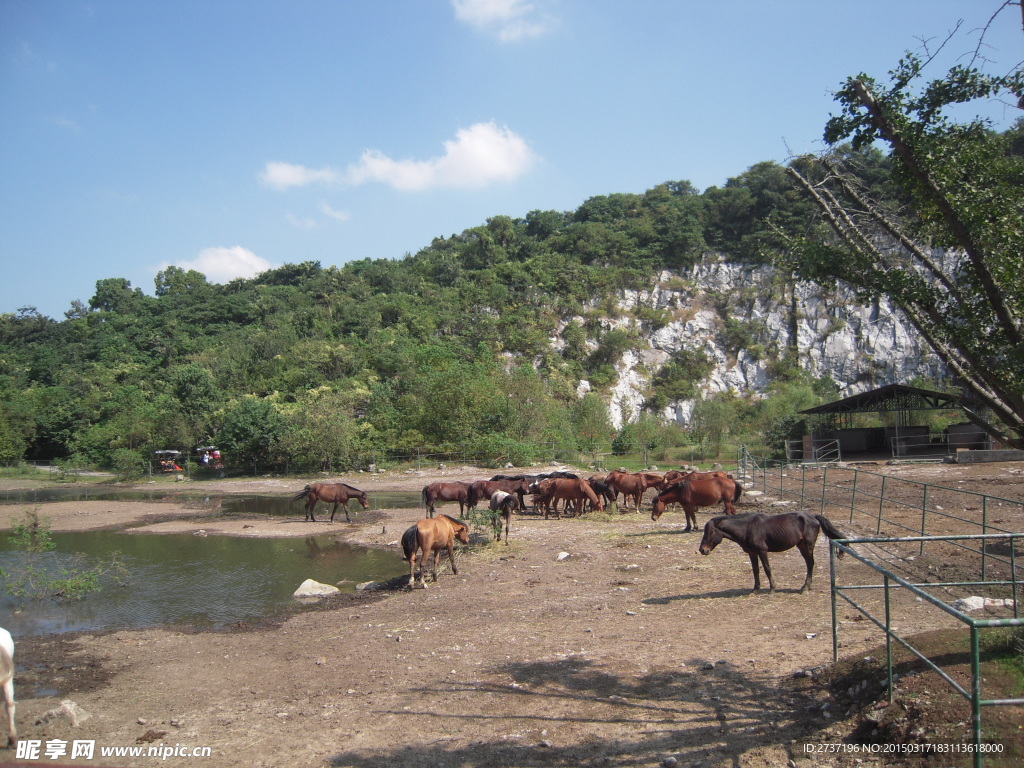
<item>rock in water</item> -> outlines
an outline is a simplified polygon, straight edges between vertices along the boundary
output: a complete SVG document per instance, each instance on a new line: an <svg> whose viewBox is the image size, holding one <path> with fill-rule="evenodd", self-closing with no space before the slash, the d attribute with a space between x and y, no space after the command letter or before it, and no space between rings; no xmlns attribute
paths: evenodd
<svg viewBox="0 0 1024 768"><path fill-rule="evenodd" d="M319 597L337 594L341 592L336 586L321 583L311 579L306 579L292 595L297 598Z"/></svg>

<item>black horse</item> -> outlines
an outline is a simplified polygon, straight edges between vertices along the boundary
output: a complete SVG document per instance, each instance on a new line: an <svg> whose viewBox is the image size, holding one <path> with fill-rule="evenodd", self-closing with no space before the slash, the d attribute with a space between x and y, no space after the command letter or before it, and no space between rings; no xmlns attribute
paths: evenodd
<svg viewBox="0 0 1024 768"><path fill-rule="evenodd" d="M767 556L769 552L782 552L797 546L805 561L807 570L806 578L800 593L810 589L814 564L813 550L820 530L833 539L847 538L823 515L798 511L772 515L749 513L714 517L707 522L698 551L703 555L708 555L725 537L737 543L749 556L754 576L754 592L760 590L759 560L769 581L770 591L774 591L775 587ZM845 554L840 549L839 557Z"/></svg>

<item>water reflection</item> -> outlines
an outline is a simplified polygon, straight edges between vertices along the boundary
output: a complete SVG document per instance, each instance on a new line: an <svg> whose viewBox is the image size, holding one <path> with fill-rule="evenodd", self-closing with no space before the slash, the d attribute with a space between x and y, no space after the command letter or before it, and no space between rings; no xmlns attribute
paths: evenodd
<svg viewBox="0 0 1024 768"><path fill-rule="evenodd" d="M116 551L131 575L126 585L107 584L102 591L76 601L32 600L16 615L17 602L8 598L0 598L0 615L5 615L4 626L17 636L84 630L104 630L182 624L219 628L239 622L256 620L294 604L291 594L307 577L353 591L357 583L370 580L385 581L406 571L399 553L353 546L329 536L282 539L265 539L216 536L124 534L101 532L53 533L57 556L67 558L76 551L101 560ZM12 568L23 554L12 550L5 537L0 537L0 567Z"/></svg>

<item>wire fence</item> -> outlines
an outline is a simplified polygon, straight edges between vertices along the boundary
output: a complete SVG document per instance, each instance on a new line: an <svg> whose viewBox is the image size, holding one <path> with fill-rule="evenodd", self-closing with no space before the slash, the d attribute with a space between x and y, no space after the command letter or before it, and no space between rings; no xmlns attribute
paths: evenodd
<svg viewBox="0 0 1024 768"><path fill-rule="evenodd" d="M982 630L1024 627L1019 611L1021 586L1024 581L1024 571L1017 564L1017 551L1024 542L1024 533L958 536L881 538L852 538L844 541L830 540L833 660L839 661L839 628L837 602L842 601L851 606L885 633L887 687L890 705L894 700L893 643L897 643L918 659L970 703L973 742L971 751L975 768L981 768L986 754L1001 756L1006 745L998 742L982 744L982 712L984 707L1024 705L1024 698L984 698L981 665L980 634ZM961 542L982 540L981 551L993 544L1004 545L1009 553L1006 576L973 581L915 583L903 578L865 556L854 547L904 545L908 543L945 541L969 549ZM895 593L904 589L924 604L953 617L969 630L969 680L959 680L920 650L913 639L898 629L904 618L899 612ZM976 619L966 614L956 603L951 606L935 594L947 587L967 588L973 593L997 587L1009 589L1011 597L992 604L1012 609L1013 617ZM858 560L881 578L881 583L863 584L843 583L836 567L836 556L842 552ZM865 590L883 594L881 615L858 596Z"/></svg>
<svg viewBox="0 0 1024 768"><path fill-rule="evenodd" d="M951 487L901 478L856 467L799 465L759 460L741 448L736 470L745 487L777 499L774 503L815 511L864 535L831 543L833 658L838 661L838 603L848 603L885 633L889 701L894 696L893 642L906 649L968 701L971 706L974 766L980 768L986 755L995 753L996 745L982 745L982 710L987 707L1024 704L1024 698L987 699L983 696L980 666L980 634L984 629L1024 627L1019 609L1024 582L1024 500L1007 498L963 487ZM915 605L922 603L952 617L969 631L970 680L958 680L940 665L950 659L931 659L915 645L915 639L898 629L907 617L898 613L906 603L895 599L899 593L910 594ZM1012 617L975 619L956 607L955 595L966 592L989 600ZM878 577L873 583L844 583L836 568L835 557L841 550L865 565ZM864 600L866 591L882 599Z"/></svg>

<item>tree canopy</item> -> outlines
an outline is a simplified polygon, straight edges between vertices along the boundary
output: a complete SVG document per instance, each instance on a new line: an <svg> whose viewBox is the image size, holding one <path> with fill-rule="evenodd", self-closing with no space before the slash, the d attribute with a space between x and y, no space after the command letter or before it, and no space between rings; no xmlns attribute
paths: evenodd
<svg viewBox="0 0 1024 768"><path fill-rule="evenodd" d="M1004 132L994 131L987 119L956 120L953 107L1010 96L1009 110L1024 107L1024 71L1018 66L1003 75L985 72L977 55L968 65L957 65L936 80L924 81L928 60L909 52L881 83L863 73L848 79L836 97L844 110L827 123L824 139L834 148L820 157L799 158L786 169L817 207L827 228L788 229L783 239L788 247L777 259L805 279L820 281L838 280L855 287L864 297L885 296L891 299L991 416L989 420L976 410L974 418L1002 441L1024 448L1024 279L1021 274L1024 228L1024 118ZM888 147L889 181L896 191L870 185L859 162L878 144ZM1020 4L1004 3L1003 11Z"/></svg>

